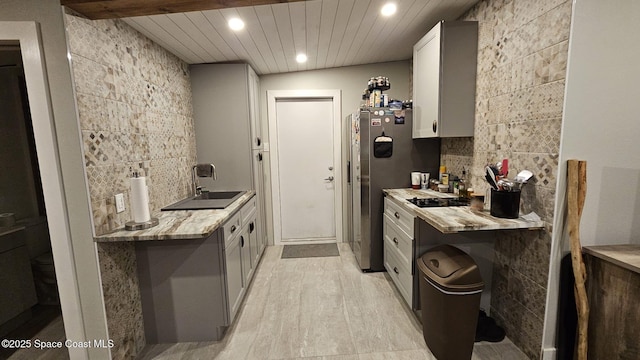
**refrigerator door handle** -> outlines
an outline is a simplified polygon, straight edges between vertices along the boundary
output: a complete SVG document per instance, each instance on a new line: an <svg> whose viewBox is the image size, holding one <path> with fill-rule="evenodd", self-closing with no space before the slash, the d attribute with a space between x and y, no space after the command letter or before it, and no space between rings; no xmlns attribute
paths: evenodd
<svg viewBox="0 0 640 360"><path fill-rule="evenodd" d="M347 161L347 181L350 185L351 181L351 161Z"/></svg>

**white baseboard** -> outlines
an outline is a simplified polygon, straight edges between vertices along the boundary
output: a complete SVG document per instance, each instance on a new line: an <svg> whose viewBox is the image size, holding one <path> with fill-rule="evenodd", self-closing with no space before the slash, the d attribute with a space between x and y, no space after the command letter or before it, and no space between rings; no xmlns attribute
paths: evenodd
<svg viewBox="0 0 640 360"><path fill-rule="evenodd" d="M556 355L557 349L555 348L545 348L547 349L543 349L541 359L544 360L554 360L556 359Z"/></svg>

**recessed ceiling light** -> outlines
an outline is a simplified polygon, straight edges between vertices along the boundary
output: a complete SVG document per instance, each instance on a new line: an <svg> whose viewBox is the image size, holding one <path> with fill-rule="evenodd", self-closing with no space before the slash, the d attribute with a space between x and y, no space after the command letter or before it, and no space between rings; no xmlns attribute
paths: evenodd
<svg viewBox="0 0 640 360"><path fill-rule="evenodd" d="M237 18L233 18L228 21L229 28L230 27L232 30L237 31L241 30L243 29L245 24L244 23L241 19Z"/></svg>
<svg viewBox="0 0 640 360"><path fill-rule="evenodd" d="M397 9L397 7L395 3L386 3L381 9L381 14L384 16L390 16L396 13Z"/></svg>
<svg viewBox="0 0 640 360"><path fill-rule="evenodd" d="M296 56L296 61L299 63L305 63L307 60L307 56L305 54L301 53Z"/></svg>

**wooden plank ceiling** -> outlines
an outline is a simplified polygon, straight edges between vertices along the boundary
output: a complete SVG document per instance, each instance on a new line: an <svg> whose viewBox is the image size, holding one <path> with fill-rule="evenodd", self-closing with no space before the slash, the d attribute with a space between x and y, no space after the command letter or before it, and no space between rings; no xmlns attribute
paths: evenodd
<svg viewBox="0 0 640 360"><path fill-rule="evenodd" d="M123 18L127 23L189 64L240 61L249 62L259 75L411 59L413 46L431 27L441 20L455 20L479 0L395 0L398 9L396 14L388 18L381 15L380 10L386 0L316 0L272 3L264 5L239 6L252 1L220 1L213 1L218 4L234 4L234 7L167 13ZM228 20L235 17L242 18L246 27L236 33L227 26ZM301 65L295 59L297 53L305 53L309 60ZM161 1L114 0L126 3L150 3ZM182 0L185 4L197 2ZM84 0L65 0L80 2Z"/></svg>
<svg viewBox="0 0 640 360"><path fill-rule="evenodd" d="M68 7L92 20L119 18L137 16L207 10L249 6L264 5L276 3L283 3L301 1L305 0L61 0L61 5Z"/></svg>

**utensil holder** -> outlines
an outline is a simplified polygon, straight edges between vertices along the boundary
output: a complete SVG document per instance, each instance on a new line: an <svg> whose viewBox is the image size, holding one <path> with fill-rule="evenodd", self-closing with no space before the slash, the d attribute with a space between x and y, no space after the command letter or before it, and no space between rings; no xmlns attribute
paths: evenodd
<svg viewBox="0 0 640 360"><path fill-rule="evenodd" d="M491 188L491 196L490 215L501 218L507 218L514 219L519 217L519 208L521 191L498 191Z"/></svg>

